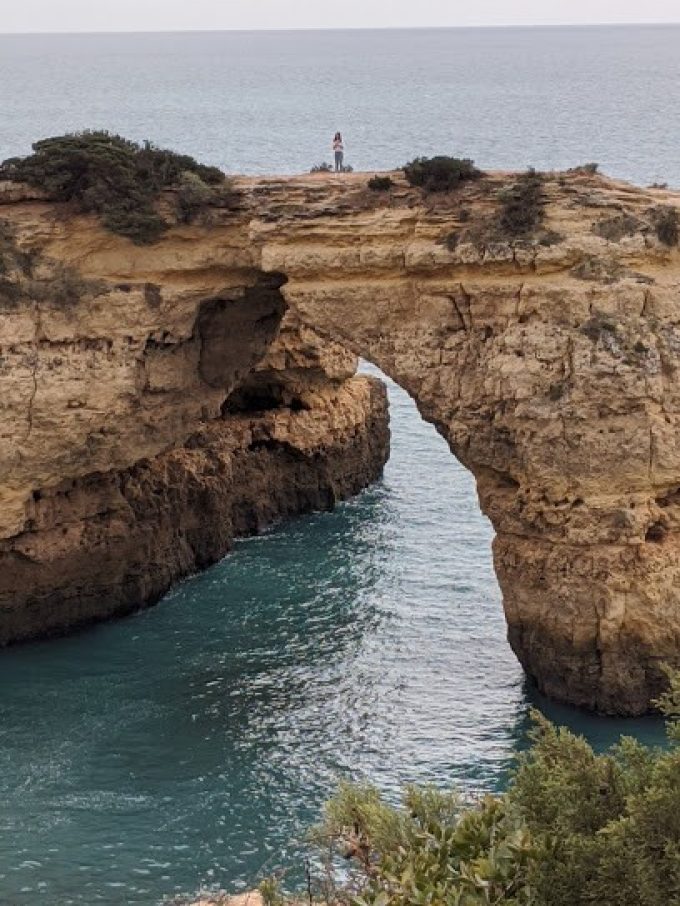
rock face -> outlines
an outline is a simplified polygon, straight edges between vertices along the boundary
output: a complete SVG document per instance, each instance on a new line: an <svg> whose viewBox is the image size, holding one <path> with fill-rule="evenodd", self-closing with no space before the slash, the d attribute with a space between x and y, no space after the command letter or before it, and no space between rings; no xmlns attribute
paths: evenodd
<svg viewBox="0 0 680 906"><path fill-rule="evenodd" d="M145 250L136 261L126 258L134 249L111 251L107 234L90 236L91 225L54 221L50 206L23 201L0 209L5 226L0 291L0 645L63 631L97 619L124 614L157 600L177 578L207 566L224 555L235 537L251 534L284 517L333 506L378 478L390 449L386 394L379 380L355 376L357 358L342 347L322 340L288 311L279 291L282 278L250 273L244 254L219 250L224 233L210 251L192 240L189 254L173 249L157 271L155 250ZM95 279L76 270L74 259L81 256L103 275ZM39 253L47 236L61 245L58 255Z"/></svg>
<svg viewBox="0 0 680 906"><path fill-rule="evenodd" d="M365 177L240 181L241 203L237 212L208 211L201 222L172 229L156 246L137 248L105 233L94 220L76 217L8 185L0 214L13 232L8 268L15 298L0 311L0 423L2 575L2 623L12 627L12 607L43 614L61 607L49 591L59 570L35 584L36 538L57 549L69 520L95 542L98 514L134 506L140 533L153 524L163 552L158 573L144 568L150 557L123 520L119 524L120 610L160 592L175 575L215 558L227 534L205 537L203 514L211 501L236 524L267 517L256 507L220 504L213 479L220 467L260 475L263 500L276 456L305 450L298 481L316 486L315 506L325 491L308 470L317 446L299 438L326 418L345 453L374 463L383 416L380 390L351 377L350 353L365 356L405 387L477 480L480 503L497 532L493 553L513 648L538 687L555 698L611 713L641 713L663 685L663 663L680 667L680 369L680 253L659 240L659 220L680 196L661 190L645 191L583 173L548 177L543 234L514 242L495 232L499 192L513 177L491 175L450 195L425 197L401 184L384 196L368 192ZM76 565L60 595L77 610L92 586ZM170 517L169 487L180 493L184 534ZM359 484L349 469L340 483L348 492ZM66 302L55 302L54 286L63 286ZM268 407L256 428L252 412ZM289 327L276 333L285 308ZM87 496L94 483L104 498Z"/></svg>
<svg viewBox="0 0 680 906"><path fill-rule="evenodd" d="M184 444L127 468L101 472L63 482L55 487L34 493L30 520L20 534L0 542L0 644L59 632L98 619L128 613L158 599L174 580L218 561L230 547L234 537L254 534L283 517L333 507L380 477L389 443L384 385L374 379L353 378L318 400L313 409L296 411L283 407L267 412L229 415L203 424Z"/></svg>

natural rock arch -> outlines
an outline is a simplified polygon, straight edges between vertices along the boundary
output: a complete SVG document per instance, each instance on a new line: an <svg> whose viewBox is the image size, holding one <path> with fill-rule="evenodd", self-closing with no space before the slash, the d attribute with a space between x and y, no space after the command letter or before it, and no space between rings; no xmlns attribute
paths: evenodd
<svg viewBox="0 0 680 906"><path fill-rule="evenodd" d="M612 714L644 712L664 684L662 667L680 665L679 423L680 257L655 237L652 223L660 202L678 204L679 196L646 193L626 185L579 177L552 183L549 224L554 233L552 244L464 241L470 206L481 219L484 201L472 188L464 201L431 204L429 211L405 206L340 218L328 233L313 221L289 225L286 230L258 227L264 270L285 273L284 298L305 322L373 363L410 393L424 418L433 423L475 478L481 507L495 528L494 562L503 597L510 644L527 672L547 695ZM602 234L623 224L628 228L611 242Z"/></svg>
<svg viewBox="0 0 680 906"><path fill-rule="evenodd" d="M177 227L155 247L135 248L81 218L55 219L54 207L33 196L7 194L6 213L17 229L20 244L38 245L44 257L106 287L89 301L76 328L72 316L53 310L7 315L17 348L95 339L117 389L121 432L113 440L102 408L115 394L102 391L97 406L84 405L77 436L91 438L96 425L107 429L91 448L74 456L75 434L60 453L33 460L40 403L47 407L50 393L40 382L61 380L58 365L48 374L28 363L25 367L33 440L26 438L5 500L19 534L26 531L25 487L48 488L109 465L124 469L186 442L200 424L217 416L236 378L220 377L220 355L229 362L230 306L250 297L267 308L262 292L276 300L252 322L253 333L268 337L285 299L292 316L331 344L338 343L373 362L411 394L425 419L434 424L476 480L481 506L495 527L494 557L513 650L544 692L562 700L609 712L640 713L663 685L662 664L680 665L680 575L679 554L680 452L677 439L680 414L680 255L660 242L654 233L654 210L679 201L671 192L647 192L584 174L549 181L546 241L491 241L482 232L506 177L494 176L433 202L402 186L380 201L366 192L361 176L339 181L308 178L240 182L243 204L238 212L215 213L211 224ZM140 390L131 379L118 382L116 369L141 369L146 374ZM306 394L320 399L323 381ZM622 220L624 231L602 228Z"/></svg>

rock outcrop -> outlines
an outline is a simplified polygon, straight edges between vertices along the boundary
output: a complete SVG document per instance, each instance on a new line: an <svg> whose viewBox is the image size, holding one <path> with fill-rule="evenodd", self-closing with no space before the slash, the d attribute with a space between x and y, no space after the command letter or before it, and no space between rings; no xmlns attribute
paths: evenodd
<svg viewBox="0 0 680 906"><path fill-rule="evenodd" d="M251 273L228 251L209 250L192 240L187 253L174 249L164 262L157 262L155 249L145 249L136 261L125 258L131 250L111 250L107 234L90 236L91 225L53 221L53 210L34 199L0 208L4 227L0 292L0 644L62 632L92 621L128 613L160 598L174 580L221 559L236 537L256 533L280 518L328 508L378 479L390 449L385 388L377 379L356 376L357 358L343 347L322 340L286 309L278 279ZM46 235L62 244L57 254L43 252ZM102 274L95 279L81 257Z"/></svg>
<svg viewBox="0 0 680 906"><path fill-rule="evenodd" d="M169 470L187 468L207 431L242 436L254 405L285 407L277 438L297 436L299 417L315 425L333 374L336 394L363 393L363 403L350 410L380 418L377 389L345 376L345 350L371 360L406 389L477 480L480 503L496 529L494 554L512 645L524 667L545 693L562 700L607 712L641 713L663 686L662 664L680 666L680 457L677 438L680 415L680 252L659 239L659 219L680 197L664 190L643 190L585 173L548 176L542 235L518 241L497 233L498 192L514 178L496 173L447 195L427 197L399 182L389 194L370 193L360 175L344 179L317 177L240 181L241 202L237 211L212 210L192 226L176 226L155 246L139 248L105 233L94 220L74 216L8 185L0 215L12 228L14 302L1 312L0 459L4 464L0 537L17 576L0 594L5 622L9 600L27 594L36 553L19 545L46 524L61 525L53 499L72 483L113 481L124 470L145 526L149 508L166 506ZM296 364L305 333L333 344L320 371ZM160 531L167 558L182 556L182 537ZM296 320L296 342L276 333L285 308ZM41 302L48 282L65 286L65 303ZM369 437L348 417L361 459ZM213 494L209 481L199 490L202 510Z"/></svg>

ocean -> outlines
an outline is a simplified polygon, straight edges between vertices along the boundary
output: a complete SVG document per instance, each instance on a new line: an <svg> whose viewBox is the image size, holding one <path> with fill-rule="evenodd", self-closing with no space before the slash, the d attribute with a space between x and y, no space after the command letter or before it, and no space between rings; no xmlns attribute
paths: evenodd
<svg viewBox="0 0 680 906"><path fill-rule="evenodd" d="M299 873L306 831L341 777L375 783L393 800L406 782L452 783L469 792L500 789L525 741L532 705L585 735L601 750L624 732L654 743L664 739L661 721L602 719L540 700L526 682L509 647L490 552L492 529L480 513L473 482L403 390L389 381L394 449L383 480L334 512L297 519L237 545L219 565L178 585L157 607L120 622L102 625L63 639L0 652L0 902L9 906L85 904L150 904L203 887L246 889L277 868ZM0 36L0 158L27 153L36 138L87 128L103 128L186 152L232 173L301 173L330 156L330 138L338 128L346 135L347 161L360 170L388 169L420 154L445 153L471 157L484 168L561 168L596 160L607 173L644 184L656 181L680 185L680 27L632 27L42 36Z"/></svg>

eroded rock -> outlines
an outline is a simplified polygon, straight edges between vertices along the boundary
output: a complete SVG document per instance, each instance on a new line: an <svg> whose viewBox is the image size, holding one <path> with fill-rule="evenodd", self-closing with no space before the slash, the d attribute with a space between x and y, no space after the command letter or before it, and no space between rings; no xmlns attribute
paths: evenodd
<svg viewBox="0 0 680 906"><path fill-rule="evenodd" d="M400 183L384 198L371 197L360 174L340 180L317 177L240 181L239 212L213 212L211 224L174 227L156 246L141 248L107 234L91 219L73 217L35 196L6 193L0 216L9 221L22 254L37 253L46 267L66 268L99 287L73 307L31 298L2 309L0 460L3 464L0 537L13 546L40 511L34 494L48 495L96 473L122 475L147 460L163 472L165 457L182 456L189 439L226 422L288 409L288 418L309 417L346 383L354 354L372 360L406 389L477 480L480 503L497 531L493 557L503 594L511 644L529 675L554 698L609 712L640 714L663 686L662 663L680 667L680 581L676 559L680 519L680 374L680 252L663 244L655 232L653 211L680 203L677 193L641 190L597 176L576 174L548 176L542 237L506 241L488 228L496 219L498 192L512 177L494 173L450 196L428 198ZM271 324L251 317L268 274L290 311L266 361L257 364L258 351L271 340ZM227 308L233 304L243 313L237 356L231 358ZM216 299L214 331L200 326ZM181 557L181 540L168 535L166 549ZM626 227L602 230L603 221ZM298 428L288 424L295 446Z"/></svg>

